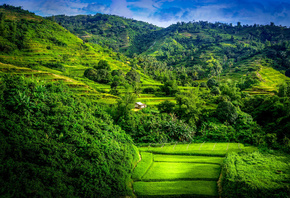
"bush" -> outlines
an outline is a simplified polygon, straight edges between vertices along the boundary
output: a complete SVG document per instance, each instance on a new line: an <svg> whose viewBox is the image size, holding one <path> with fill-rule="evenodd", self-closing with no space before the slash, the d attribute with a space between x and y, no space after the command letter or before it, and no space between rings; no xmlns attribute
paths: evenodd
<svg viewBox="0 0 290 198"><path fill-rule="evenodd" d="M175 103L171 102L167 100L165 100L165 101L157 105L158 109L161 113L172 113L174 111Z"/></svg>
<svg viewBox="0 0 290 198"><path fill-rule="evenodd" d="M0 144L0 183L1 187L0 194L5 197L96 197L117 197L131 194L126 184L130 179L130 174L133 167L133 162L138 160L137 149L132 145L132 141L119 126L114 125L109 115L104 112L101 107L71 94L66 86L59 84L46 84L32 80L27 80L22 77L4 76L0 98Z"/></svg>
<svg viewBox="0 0 290 198"><path fill-rule="evenodd" d="M148 88L144 88L142 91L142 93L147 94L154 94L156 91L157 90L152 87L146 87Z"/></svg>
<svg viewBox="0 0 290 198"><path fill-rule="evenodd" d="M207 85L210 89L211 88L218 86L218 83L215 79L211 78L207 81Z"/></svg>
<svg viewBox="0 0 290 198"><path fill-rule="evenodd" d="M86 77L91 80L92 80L96 82L103 83L109 83L112 79L112 77L109 71L104 69L101 69L97 70L89 68L90 69L85 70L84 75Z"/></svg>
<svg viewBox="0 0 290 198"><path fill-rule="evenodd" d="M192 83L193 88L194 87L198 87L199 86L199 82L195 81L193 82Z"/></svg>
<svg viewBox="0 0 290 198"><path fill-rule="evenodd" d="M217 118L221 121L223 122L234 123L235 121L238 117L237 109L236 108L232 103L228 101L220 102L216 110Z"/></svg>
<svg viewBox="0 0 290 198"><path fill-rule="evenodd" d="M201 82L200 85L200 87L207 87L207 84L205 82Z"/></svg>
<svg viewBox="0 0 290 198"><path fill-rule="evenodd" d="M222 187L221 196L223 197L234 198L238 197L245 198L251 197L252 198L285 198L289 197L290 191L289 184L286 182L290 180L287 178L289 174L289 156L280 154L276 156L269 154L262 154L258 152L252 153L230 153L225 160L222 169L222 176L219 182Z"/></svg>
<svg viewBox="0 0 290 198"><path fill-rule="evenodd" d="M56 62L57 63L47 63L43 66L45 66L49 68L58 70L64 72L66 70L64 66L60 63Z"/></svg>

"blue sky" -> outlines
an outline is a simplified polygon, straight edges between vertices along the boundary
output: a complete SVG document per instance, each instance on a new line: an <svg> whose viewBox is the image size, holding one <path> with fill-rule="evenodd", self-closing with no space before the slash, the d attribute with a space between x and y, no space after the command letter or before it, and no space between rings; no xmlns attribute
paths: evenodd
<svg viewBox="0 0 290 198"><path fill-rule="evenodd" d="M42 16L48 16L62 14L68 15L89 14L103 13L117 15L144 21L163 27L166 27L173 23L180 21L202 21L230 23L236 24L238 22L245 24L268 24L273 21L276 25L290 26L290 0L255 0L251 1L247 0L177 0L0 0L0 4L4 4L4 3L16 6L21 6L25 9Z"/></svg>

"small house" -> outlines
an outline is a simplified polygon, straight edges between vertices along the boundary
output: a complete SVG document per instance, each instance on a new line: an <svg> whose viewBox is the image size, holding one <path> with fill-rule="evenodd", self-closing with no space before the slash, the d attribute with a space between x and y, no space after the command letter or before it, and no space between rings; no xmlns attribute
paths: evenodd
<svg viewBox="0 0 290 198"><path fill-rule="evenodd" d="M135 108L140 109L142 109L146 107L146 104L144 104L140 102L136 102L135 104Z"/></svg>

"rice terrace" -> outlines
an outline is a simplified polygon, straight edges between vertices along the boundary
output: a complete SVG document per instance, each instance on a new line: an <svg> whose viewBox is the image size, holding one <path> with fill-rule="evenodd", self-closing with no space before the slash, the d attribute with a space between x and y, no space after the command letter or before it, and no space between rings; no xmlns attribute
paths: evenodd
<svg viewBox="0 0 290 198"><path fill-rule="evenodd" d="M218 182L221 172L221 166L226 154L231 152L238 151L249 152L257 149L253 147L244 147L244 145L237 143L189 143L187 144L168 144L148 146L138 148L141 152L141 160L137 165L132 176L134 180L133 187L138 197L157 197L164 196L197 197L218 197Z"/></svg>

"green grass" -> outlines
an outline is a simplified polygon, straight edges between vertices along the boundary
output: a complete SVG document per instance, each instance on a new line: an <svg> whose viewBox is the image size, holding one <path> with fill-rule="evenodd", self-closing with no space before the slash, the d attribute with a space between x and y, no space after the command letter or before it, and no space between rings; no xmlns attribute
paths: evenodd
<svg viewBox="0 0 290 198"><path fill-rule="evenodd" d="M133 188L135 189L137 196L146 197L152 197L173 196L173 197L177 196L200 197L218 197L216 181L167 181L165 182L136 182L133 184Z"/></svg>
<svg viewBox="0 0 290 198"><path fill-rule="evenodd" d="M220 165L210 164L185 163L162 162L154 162L152 166L147 173L143 176L142 181L163 181L168 180L166 181L181 180L216 180L217 182L220 172Z"/></svg>
<svg viewBox="0 0 290 198"><path fill-rule="evenodd" d="M137 165L134 170L132 177L132 179L136 181L137 180L141 180L142 176L145 174L152 164L153 162L153 155L152 153L142 152L141 153L141 160Z"/></svg>
<svg viewBox="0 0 290 198"><path fill-rule="evenodd" d="M287 80L289 80L289 78L284 75L271 67L266 67L262 66L260 71L257 72L260 74L262 81L258 84L260 85L255 86L254 89L264 89L264 90L269 92L277 90L278 86Z"/></svg>
<svg viewBox="0 0 290 198"><path fill-rule="evenodd" d="M216 156L225 156L228 152L253 151L257 149L255 147L247 146L242 145L244 144L234 143L193 143L191 144L186 144L168 145L155 147L149 146L151 147L140 147L139 150L142 151L153 152L151 153L168 154L189 155L195 155Z"/></svg>
<svg viewBox="0 0 290 198"><path fill-rule="evenodd" d="M182 163L180 162L187 163L200 163L217 164L222 164L224 157L217 157L199 156L191 156L173 155L165 155L155 154L154 157L154 162L171 162Z"/></svg>
<svg viewBox="0 0 290 198"><path fill-rule="evenodd" d="M138 175L139 180L133 184L137 197L178 197L218 197L217 183L221 170L221 165L224 161L224 157L227 153L235 151L246 151L250 152L256 149L253 147L247 147L242 144L236 143L200 143L180 144L169 143L165 144L154 144L147 145L143 144L139 149L144 155L144 151L153 153L153 162L145 158L138 164L136 168L139 172L133 174ZM149 161L147 165L141 164L143 160ZM140 163L141 170L138 170L137 168Z"/></svg>

